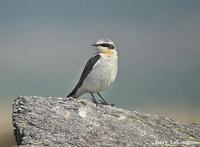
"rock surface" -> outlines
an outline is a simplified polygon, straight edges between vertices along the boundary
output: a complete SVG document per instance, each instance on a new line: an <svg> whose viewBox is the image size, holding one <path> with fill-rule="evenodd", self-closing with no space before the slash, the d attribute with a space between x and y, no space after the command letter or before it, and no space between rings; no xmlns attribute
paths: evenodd
<svg viewBox="0 0 200 147"><path fill-rule="evenodd" d="M24 97L20 96L13 102L13 115L12 113L13 120L14 132L16 139L18 145L32 146L30 145L47 146L96 146L94 147L103 146L109 147L116 146L160 146L188 146L186 145L196 146L200 145L200 124L185 124L177 122L173 120L155 115L141 113L134 111L130 111L110 106L100 105L97 106L88 100L78 99L72 99L47 97L25 96Z"/></svg>

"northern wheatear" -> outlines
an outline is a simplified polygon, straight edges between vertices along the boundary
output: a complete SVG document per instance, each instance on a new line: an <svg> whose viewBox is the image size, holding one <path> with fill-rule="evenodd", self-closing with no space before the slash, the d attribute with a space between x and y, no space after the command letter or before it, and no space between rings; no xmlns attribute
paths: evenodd
<svg viewBox="0 0 200 147"><path fill-rule="evenodd" d="M73 90L67 97L70 97L77 98L86 93L90 93L92 96L92 101L97 104L103 104L108 105L108 104L99 93L100 92L108 88L115 80L117 75L118 65L118 58L116 49L116 45L109 39L105 38L102 38L95 43L97 44L93 44L91 45L96 47L97 51L88 61L82 73L79 81L75 88ZM94 97L93 93L97 93L103 101L97 101Z"/></svg>

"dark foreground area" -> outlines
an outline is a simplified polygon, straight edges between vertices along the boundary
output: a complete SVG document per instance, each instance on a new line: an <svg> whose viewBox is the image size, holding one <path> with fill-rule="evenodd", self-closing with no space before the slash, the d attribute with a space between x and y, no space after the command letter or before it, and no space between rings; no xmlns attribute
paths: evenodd
<svg viewBox="0 0 200 147"><path fill-rule="evenodd" d="M191 145L196 146L200 145L200 124L190 124L182 123L166 118L160 116L142 113L139 112L126 110L110 106L100 105L97 106L88 100L78 99L55 98L51 97L21 96L14 101L12 118L13 118L14 131L16 139L18 145L32 145L51 146L55 145L74 146L139 146L152 145L161 146L165 145L178 146L186 146Z"/></svg>

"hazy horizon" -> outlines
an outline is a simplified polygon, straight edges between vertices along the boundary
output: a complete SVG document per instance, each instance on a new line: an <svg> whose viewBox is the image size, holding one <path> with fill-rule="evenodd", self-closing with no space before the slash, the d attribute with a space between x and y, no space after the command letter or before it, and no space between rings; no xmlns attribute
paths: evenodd
<svg viewBox="0 0 200 147"><path fill-rule="evenodd" d="M13 100L19 95L60 96L64 97L74 88L87 61L91 55L95 53L95 49L90 44L96 42L99 38L106 37L111 39L116 43L119 54L119 71L117 79L110 89L102 93L102 94L108 102L113 103L120 107L136 110L143 110L147 111L157 107L159 110L163 108L170 112L171 109L179 111L184 110L199 111L200 96L199 92L200 84L200 57L199 41L200 35L200 2L196 0L187 1L187 0L164 1L156 0L149 1L145 0L135 1L95 1L88 0L83 2L67 1L62 0L58 1L27 1L23 0L17 1L8 1L1 2L0 11L1 24L0 29L0 66L1 70L0 79L0 100L2 105L11 106ZM84 95L83 98L90 98L90 95Z"/></svg>

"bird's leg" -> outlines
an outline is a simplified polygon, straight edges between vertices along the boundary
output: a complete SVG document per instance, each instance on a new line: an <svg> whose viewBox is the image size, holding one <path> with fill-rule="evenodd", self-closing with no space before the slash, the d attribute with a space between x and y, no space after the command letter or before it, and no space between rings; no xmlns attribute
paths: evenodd
<svg viewBox="0 0 200 147"><path fill-rule="evenodd" d="M97 106L99 103L95 98L92 92L89 93L92 95L92 100Z"/></svg>
<svg viewBox="0 0 200 147"><path fill-rule="evenodd" d="M108 105L109 104L105 101L107 100L104 100L102 96L98 93L97 93L102 100L103 100L102 104Z"/></svg>
<svg viewBox="0 0 200 147"><path fill-rule="evenodd" d="M107 105L115 106L113 105L115 104L108 104L105 100L100 94L101 93L97 93L102 100L103 100L102 104Z"/></svg>

